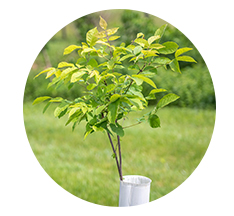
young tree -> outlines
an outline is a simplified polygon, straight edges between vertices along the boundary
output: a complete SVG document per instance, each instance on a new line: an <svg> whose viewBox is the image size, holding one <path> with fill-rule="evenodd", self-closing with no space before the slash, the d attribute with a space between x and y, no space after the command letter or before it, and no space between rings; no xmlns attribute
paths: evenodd
<svg viewBox="0 0 234 216"><path fill-rule="evenodd" d="M170 92L162 97L154 108L148 113L144 115L139 119L137 124L124 127L120 120L128 116L130 112L144 110L148 105L148 101L154 99L157 93L166 91L166 89L158 88L152 78L156 75L158 67L163 67L168 68L175 72L180 73L179 61L191 62L195 62L194 58L182 54L191 50L191 48L179 48L175 42L170 41L160 44L160 40L167 26L165 25L156 30L154 34L146 39L143 33L138 33L133 41L128 46L124 42L119 46L115 46L111 43L121 37L115 35L119 28L107 28L107 23L101 16L99 23L102 30L100 32L96 27L88 31L86 35L86 42L83 42L79 45L71 45L64 49L64 56L76 51L78 54L78 58L75 64L67 62L60 62L57 67L49 67L38 74L35 78L42 74L46 73L46 79L52 77L49 87L54 87L62 85L68 85L69 89L74 85L80 85L85 87L84 95L71 101L60 97L52 98L48 96L37 97L32 104L37 104L44 101L48 101L43 111L44 113L51 103L59 103L58 107L54 110L54 116L60 118L65 115L69 115L66 125L73 123L72 130L82 121L86 121L86 131L83 138L85 138L90 134L96 132L105 132L109 139L118 170L120 180L123 180L122 168L121 145L120 137L123 137L125 133L125 128L137 125L147 120L152 129L160 127L160 120L157 113L162 108L180 97ZM142 94L142 88L143 81L153 88L147 97ZM113 143L113 136L117 136L117 145ZM174 54L174 58L169 58L170 54ZM127 74L122 73L127 70Z"/></svg>

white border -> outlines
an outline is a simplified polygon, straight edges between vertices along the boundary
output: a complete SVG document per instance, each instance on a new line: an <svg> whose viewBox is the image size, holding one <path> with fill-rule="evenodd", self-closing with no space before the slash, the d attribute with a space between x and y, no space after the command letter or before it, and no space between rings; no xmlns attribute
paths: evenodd
<svg viewBox="0 0 234 216"><path fill-rule="evenodd" d="M99 214L106 215L141 214L153 214L162 216L177 215L183 216L192 215L233 215L233 209L231 201L234 191L233 184L234 180L233 175L233 126L228 121L233 122L233 107L230 101L232 90L233 64L232 56L233 44L232 40L233 5L231 1L224 1L216 3L209 1L188 1L182 0L152 1L148 0L140 1L126 1L121 0L115 1L80 1L76 0L58 1L42 1L9 1L1 4L1 38L1 102L2 126L0 154L1 178L0 191L1 205L0 211L1 215L76 215L83 214L88 215ZM59 186L47 175L34 156L28 142L24 128L23 117L23 95L27 77L33 62L43 46L57 31L74 20L84 15L107 9L131 9L149 13L163 19L178 28L192 41L204 58L210 71L216 91L217 113L215 128L211 143L203 160L193 174L180 186L169 194L155 201L143 206L128 208L121 208L105 207L88 203L70 194Z"/></svg>

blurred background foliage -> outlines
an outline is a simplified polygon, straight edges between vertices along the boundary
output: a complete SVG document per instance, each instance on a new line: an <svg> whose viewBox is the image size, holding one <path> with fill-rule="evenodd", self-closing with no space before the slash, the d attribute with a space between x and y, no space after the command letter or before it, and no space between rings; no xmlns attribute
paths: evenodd
<svg viewBox="0 0 234 216"><path fill-rule="evenodd" d="M149 14L130 10L109 10L95 13L79 18L63 28L53 36L43 48L37 57L30 72L26 85L24 98L25 102L34 100L38 96L48 95L54 97L59 96L70 99L74 99L82 95L82 90L79 86L75 86L69 90L65 87L61 87L57 89L47 88L49 80L45 80L43 75L34 80L33 77L39 72L47 67L52 66L57 67L58 63L62 61L66 61L75 63L77 58L77 53L73 53L67 56L63 56L63 49L72 44L78 45L86 40L86 32L90 29L100 25L98 25L100 15L108 22L109 27L119 27L117 34L122 37L113 44L118 45L124 41L126 45L130 44L132 40L136 38L136 33L143 32L145 35L145 39L153 35L157 28L166 23L166 22L156 17ZM172 106L208 109L215 109L215 95L212 80L207 67L202 57L196 48L186 36L173 26L168 23L168 27L161 41L162 42L173 40L181 47L191 47L194 49L189 53L198 63L194 64L183 62L179 63L183 74L179 74L163 69L159 70L155 80L158 88L164 88L171 92L179 95L181 99L170 105ZM151 88L147 83L144 87L143 94L148 94ZM155 104L158 99L150 101L151 105ZM159 97L160 98L163 96L163 92Z"/></svg>

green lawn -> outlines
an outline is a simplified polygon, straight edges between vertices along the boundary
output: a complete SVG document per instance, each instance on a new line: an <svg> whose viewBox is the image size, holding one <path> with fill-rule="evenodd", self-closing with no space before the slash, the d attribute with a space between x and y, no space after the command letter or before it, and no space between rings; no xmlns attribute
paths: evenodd
<svg viewBox="0 0 234 216"><path fill-rule="evenodd" d="M79 125L73 133L70 126L65 127L66 117L64 117L59 120L53 117L53 106L51 106L43 116L42 109L45 104L32 106L30 103L24 103L24 118L27 136L34 153L41 165L54 181L71 193L80 198L93 203L109 206L118 206L118 201L119 183L117 170L115 160L111 157L112 153L106 134L101 132L92 134L84 141L83 138L84 131L83 124ZM122 140L123 168L123 175L137 174L146 176L152 179L150 200L152 201L166 195L186 180L198 165L203 157L209 144L212 135L215 119L215 110L200 110L181 108L165 108L158 113L161 120L161 128L153 129L146 123L141 124L135 127L125 129L125 136ZM132 113L133 121L127 120L123 123L126 125L132 124L138 116Z"/></svg>

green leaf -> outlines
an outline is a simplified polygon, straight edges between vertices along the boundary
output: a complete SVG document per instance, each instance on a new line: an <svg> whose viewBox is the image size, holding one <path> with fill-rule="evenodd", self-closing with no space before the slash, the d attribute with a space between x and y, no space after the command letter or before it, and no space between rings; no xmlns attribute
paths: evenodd
<svg viewBox="0 0 234 216"><path fill-rule="evenodd" d="M165 57L159 57L155 59L154 62L158 64L166 64L170 63L171 60L169 58Z"/></svg>
<svg viewBox="0 0 234 216"><path fill-rule="evenodd" d="M156 98L154 94L150 94L145 98L148 100L155 100Z"/></svg>
<svg viewBox="0 0 234 216"><path fill-rule="evenodd" d="M173 53L177 50L179 46L174 42L166 42L162 44L162 45L165 47L157 50L162 54L169 54Z"/></svg>
<svg viewBox="0 0 234 216"><path fill-rule="evenodd" d="M115 89L116 85L114 84L110 84L106 87L106 91L107 93L110 92Z"/></svg>
<svg viewBox="0 0 234 216"><path fill-rule="evenodd" d="M62 103L55 109L54 114L55 117L59 117L60 119L61 115L62 113L63 115L63 111L64 111L68 108L69 104L63 103Z"/></svg>
<svg viewBox="0 0 234 216"><path fill-rule="evenodd" d="M86 58L82 57L83 58L79 58L76 63L77 64L81 65L85 65L87 61Z"/></svg>
<svg viewBox="0 0 234 216"><path fill-rule="evenodd" d="M89 125L88 123L86 126L86 131L84 137L84 141L90 133L94 132L94 131Z"/></svg>
<svg viewBox="0 0 234 216"><path fill-rule="evenodd" d="M173 59L175 60L171 61L169 65L172 71L176 72L181 73L178 61L176 60L178 59Z"/></svg>
<svg viewBox="0 0 234 216"><path fill-rule="evenodd" d="M102 29L106 30L107 26L107 22L100 16L100 19L99 24Z"/></svg>
<svg viewBox="0 0 234 216"><path fill-rule="evenodd" d="M93 58L89 60L88 65L92 66L93 68L98 67L98 62L94 59Z"/></svg>
<svg viewBox="0 0 234 216"><path fill-rule="evenodd" d="M68 46L68 47L64 49L63 55L65 55L69 54L73 51L77 49L80 49L82 47L80 46L75 45L72 45Z"/></svg>
<svg viewBox="0 0 234 216"><path fill-rule="evenodd" d="M132 54L128 54L124 56L118 61L124 61L125 59L135 56Z"/></svg>
<svg viewBox="0 0 234 216"><path fill-rule="evenodd" d="M54 67L50 67L42 71L34 77L34 79L40 75L47 72L51 71L55 71L56 69Z"/></svg>
<svg viewBox="0 0 234 216"><path fill-rule="evenodd" d="M157 88L154 82L150 79L142 75L132 75L132 77L135 77L141 79L150 85L155 88Z"/></svg>
<svg viewBox="0 0 234 216"><path fill-rule="evenodd" d="M97 27L96 27L92 29L87 32L86 36L86 40L88 44L92 47L97 42L98 38L95 36L98 32Z"/></svg>
<svg viewBox="0 0 234 216"><path fill-rule="evenodd" d="M192 62L197 63L192 57L188 56L179 56L176 58L178 62L179 61Z"/></svg>
<svg viewBox="0 0 234 216"><path fill-rule="evenodd" d="M160 35L154 35L156 36L151 36L148 40L148 44L150 45L155 41L159 39L160 39Z"/></svg>
<svg viewBox="0 0 234 216"><path fill-rule="evenodd" d="M160 109L172 102L173 102L179 98L179 96L175 94L171 93L168 94L164 96L164 97L160 99L156 107L158 109Z"/></svg>
<svg viewBox="0 0 234 216"><path fill-rule="evenodd" d="M138 86L142 84L143 82L143 80L139 78L135 77L131 77L136 83Z"/></svg>
<svg viewBox="0 0 234 216"><path fill-rule="evenodd" d="M51 103L49 101L44 108L43 111L43 115L45 112L48 108Z"/></svg>
<svg viewBox="0 0 234 216"><path fill-rule="evenodd" d="M122 96L118 94L115 94L111 96L110 101L110 102L114 102L115 101Z"/></svg>
<svg viewBox="0 0 234 216"><path fill-rule="evenodd" d="M42 96L44 97L39 97L34 100L32 104L34 104L32 105L38 104L42 102L51 98L52 97L46 96Z"/></svg>
<svg viewBox="0 0 234 216"><path fill-rule="evenodd" d="M166 24L162 26L158 29L156 31L154 35L156 36L160 36L160 38L155 41L158 42L159 42L163 35L167 27L167 24Z"/></svg>
<svg viewBox="0 0 234 216"><path fill-rule="evenodd" d="M128 98L133 105L137 107L137 108L141 110L144 109L144 108L140 99L136 98L129 98L128 96Z"/></svg>
<svg viewBox="0 0 234 216"><path fill-rule="evenodd" d="M149 94L149 95L152 94L163 92L168 91L165 89L155 89L151 90L151 92Z"/></svg>
<svg viewBox="0 0 234 216"><path fill-rule="evenodd" d="M142 49L142 47L140 46L136 46L133 51L134 55L136 55L140 53Z"/></svg>
<svg viewBox="0 0 234 216"><path fill-rule="evenodd" d="M58 68L69 67L74 67L74 64L65 62L61 62L58 64Z"/></svg>
<svg viewBox="0 0 234 216"><path fill-rule="evenodd" d="M160 127L160 121L159 117L155 114L153 114L149 116L148 120L151 127L154 128Z"/></svg>
<svg viewBox="0 0 234 216"><path fill-rule="evenodd" d="M91 90L95 88L97 85L97 84L92 83L87 86L87 90Z"/></svg>
<svg viewBox="0 0 234 216"><path fill-rule="evenodd" d="M117 117L117 113L119 106L119 99L117 99L117 100L109 104L108 109L108 113L107 117L110 123L115 123L115 121Z"/></svg>
<svg viewBox="0 0 234 216"><path fill-rule="evenodd" d="M178 49L175 54L175 57L177 57L183 54L184 53L189 51L193 49L192 48L188 48L186 47L184 48Z"/></svg>
<svg viewBox="0 0 234 216"><path fill-rule="evenodd" d="M121 137L125 136L124 135L124 131L122 126L117 123L115 124L111 123L110 126L111 130L115 133Z"/></svg>
<svg viewBox="0 0 234 216"><path fill-rule="evenodd" d="M72 108L69 112L69 117L71 117L76 111L80 111L80 107L76 107Z"/></svg>
<svg viewBox="0 0 234 216"><path fill-rule="evenodd" d="M98 115L105 109L106 105L102 105L98 107L95 111L95 115Z"/></svg>

